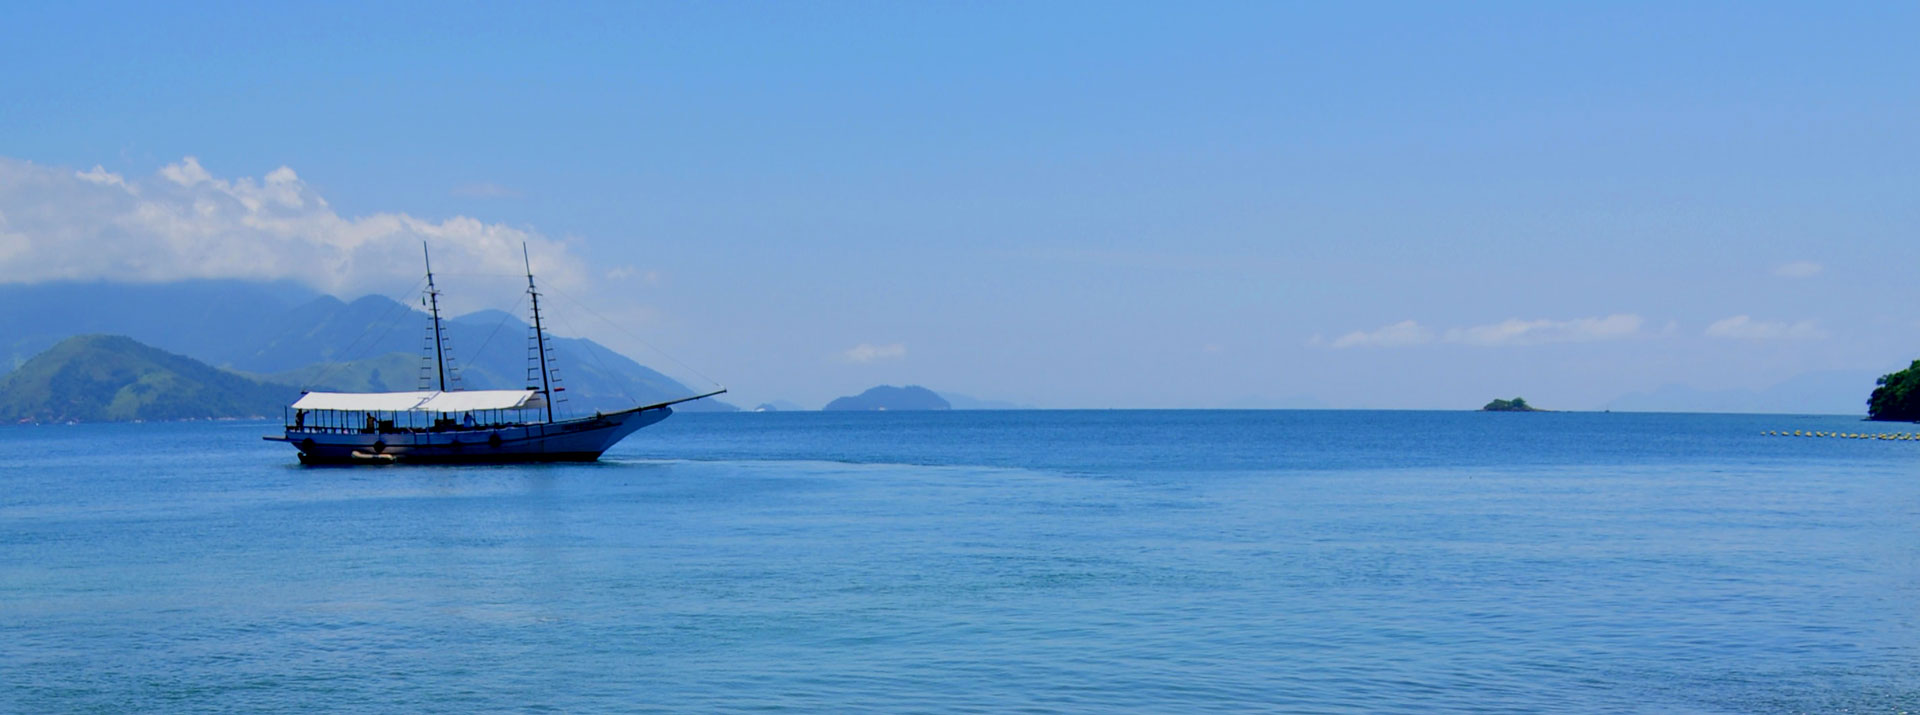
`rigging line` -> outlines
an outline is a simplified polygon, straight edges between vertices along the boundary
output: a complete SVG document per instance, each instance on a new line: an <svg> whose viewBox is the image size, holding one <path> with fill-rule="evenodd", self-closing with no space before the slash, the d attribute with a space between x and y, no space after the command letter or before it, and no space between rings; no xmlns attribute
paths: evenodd
<svg viewBox="0 0 1920 715"><path fill-rule="evenodd" d="M505 322L514 318L513 313L526 298L524 292L512 307L506 310L501 318L492 331L475 350L470 362L478 363L486 347L504 326Z"/></svg>
<svg viewBox="0 0 1920 715"><path fill-rule="evenodd" d="M396 308L411 310L405 301L393 296L383 296L395 303L381 314L375 323L365 326L357 337L348 343L346 348L336 353L337 356L350 356L363 339L380 323L387 323L387 327L372 343L377 343L385 338L398 325L398 321L388 321L395 313ZM323 378L327 377L351 360L329 360L320 374L302 385L303 389L320 386ZM402 296L417 293L426 281L424 277L416 280L413 286L398 295Z"/></svg>
<svg viewBox="0 0 1920 715"><path fill-rule="evenodd" d="M581 339L582 348L594 361L612 380L617 389L631 402L639 405L641 401L626 389L626 381L604 361L594 349L595 344L590 340ZM574 331L570 322L562 318L561 322L570 331Z"/></svg>
<svg viewBox="0 0 1920 715"><path fill-rule="evenodd" d="M602 315L585 304L559 288L550 286L549 290L555 291L572 302L577 306L664 358L715 386L725 387L721 383L689 365L681 361L650 343L636 334Z"/></svg>

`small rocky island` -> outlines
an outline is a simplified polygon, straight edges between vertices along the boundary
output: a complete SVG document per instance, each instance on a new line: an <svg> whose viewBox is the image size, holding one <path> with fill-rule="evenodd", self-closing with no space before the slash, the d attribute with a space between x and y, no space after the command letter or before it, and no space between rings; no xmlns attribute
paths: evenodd
<svg viewBox="0 0 1920 715"><path fill-rule="evenodd" d="M926 410L950 410L952 404L927 388L914 385L899 387L882 385L872 388L859 395L838 398L825 405L823 411L903 411Z"/></svg>
<svg viewBox="0 0 1920 715"><path fill-rule="evenodd" d="M1522 397L1516 397L1510 400L1495 399L1482 407L1480 411L1499 412L1540 412L1545 411L1531 406Z"/></svg>

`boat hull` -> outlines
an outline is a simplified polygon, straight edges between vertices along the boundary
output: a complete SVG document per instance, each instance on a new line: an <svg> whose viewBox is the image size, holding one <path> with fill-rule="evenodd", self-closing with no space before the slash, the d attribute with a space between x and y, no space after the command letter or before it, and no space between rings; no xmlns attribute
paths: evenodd
<svg viewBox="0 0 1920 715"><path fill-rule="evenodd" d="M266 440L287 442L299 449L299 460L305 464L347 464L432 463L471 464L535 462L595 461L609 448L637 430L664 420L673 413L671 408L662 406L557 422L436 430L345 431L288 427L284 435L268 436Z"/></svg>

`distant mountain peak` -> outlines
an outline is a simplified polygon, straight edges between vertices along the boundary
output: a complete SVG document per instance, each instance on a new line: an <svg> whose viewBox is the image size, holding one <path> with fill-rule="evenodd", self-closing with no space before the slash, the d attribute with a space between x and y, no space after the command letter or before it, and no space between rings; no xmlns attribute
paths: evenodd
<svg viewBox="0 0 1920 715"><path fill-rule="evenodd" d="M494 309L481 309L452 319L452 322L480 325L491 328L504 322L510 324L517 324L523 327L527 326L527 319L502 310Z"/></svg>

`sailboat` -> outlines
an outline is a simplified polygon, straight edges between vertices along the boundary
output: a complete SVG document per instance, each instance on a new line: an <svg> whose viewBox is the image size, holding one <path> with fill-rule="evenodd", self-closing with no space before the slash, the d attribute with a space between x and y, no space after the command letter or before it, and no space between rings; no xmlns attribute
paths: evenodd
<svg viewBox="0 0 1920 715"><path fill-rule="evenodd" d="M673 413L672 406L725 393L725 389L583 418L556 419L546 337L530 259L524 249L540 385L516 390L449 390L441 320L430 260L422 246L427 269L426 299L430 312L436 389L405 392L352 393L308 391L287 407L283 434L263 438L295 445L303 464L487 463L591 461L635 431L663 420Z"/></svg>

